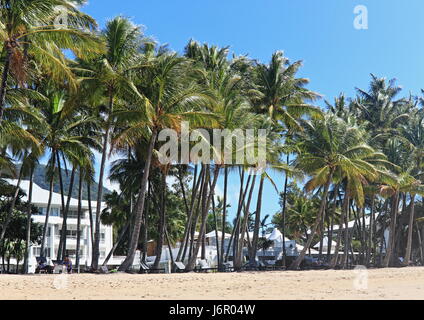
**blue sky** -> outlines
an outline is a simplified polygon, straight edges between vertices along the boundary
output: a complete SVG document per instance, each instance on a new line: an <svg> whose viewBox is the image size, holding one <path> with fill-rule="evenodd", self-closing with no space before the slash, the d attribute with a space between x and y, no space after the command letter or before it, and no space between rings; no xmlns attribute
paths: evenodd
<svg viewBox="0 0 424 320"><path fill-rule="evenodd" d="M311 79L309 88L321 94L330 101L341 92L352 95L356 86L367 90L371 72L381 77L396 78L403 87L405 96L410 92L417 94L424 85L424 44L423 40L424 22L421 15L424 11L424 1L420 0L281 0L169 0L153 1L125 0L121 1L109 0L90 0L89 4L82 9L98 20L102 27L108 19L120 14L132 18L135 23L145 26L145 35L152 36L162 44L166 43L174 50L181 52L190 38L221 46L230 46L232 51L237 54L245 54L265 62L269 60L272 53L277 50L283 50L292 61L303 60L304 65L299 75ZM263 214L273 214L279 209L278 197L271 184L266 184ZM368 10L369 30L358 30L354 28L354 8L358 5L365 5ZM233 177L233 184L230 188L230 198L235 201L238 191L238 186ZM281 191L283 186L284 176L273 174L274 179ZM323 101L317 103L323 105Z"/></svg>

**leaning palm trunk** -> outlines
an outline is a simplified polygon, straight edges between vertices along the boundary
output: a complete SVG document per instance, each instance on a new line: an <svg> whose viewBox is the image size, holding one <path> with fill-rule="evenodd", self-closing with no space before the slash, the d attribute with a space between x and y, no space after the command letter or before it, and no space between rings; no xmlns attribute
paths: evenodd
<svg viewBox="0 0 424 320"><path fill-rule="evenodd" d="M227 202L228 182L228 168L229 167L225 166L224 171L224 188L222 216L222 223L221 238L221 242L220 255L221 259L220 261L221 265L219 266L220 270L224 270L224 264L223 266L224 260L225 244L225 240L226 220Z"/></svg>
<svg viewBox="0 0 424 320"><path fill-rule="evenodd" d="M6 43L6 51L5 49L6 54L5 58L3 62L4 63L3 70L2 78L0 86L0 123L2 122L3 118L4 110L6 99L6 93L8 77L10 69L10 63L12 52L11 44L9 43L10 42Z"/></svg>
<svg viewBox="0 0 424 320"><path fill-rule="evenodd" d="M83 176L83 172L81 166L80 169L79 183L78 196L78 207L77 228L77 233L76 254L76 268L79 274L80 270L80 252L81 232L81 225L82 207L82 203L83 183L82 184ZM66 242L64 242L64 254L66 251Z"/></svg>
<svg viewBox="0 0 424 320"><path fill-rule="evenodd" d="M102 265L102 266L106 266L111 257L112 257L118 246L124 238L124 237L128 230L130 225L129 220L122 229L117 239L112 248L109 252L107 256Z"/></svg>
<svg viewBox="0 0 424 320"><path fill-rule="evenodd" d="M218 268L221 264L221 260L219 242L219 238L218 223L216 211L215 200L213 196L212 199L212 209L215 227L215 243L217 250L217 262ZM220 235L223 237L224 236L224 232Z"/></svg>
<svg viewBox="0 0 424 320"><path fill-rule="evenodd" d="M136 252L140 233L140 229L143 221L143 217L144 207L148 181L150 172L151 162L154 146L156 142L157 135L157 131L158 130L154 129L151 136L147 153L147 156L142 179L141 186L139 194L139 200L135 212L135 216L133 229L131 235L130 244L127 257L126 258L121 265L118 270L121 271L126 271L132 266Z"/></svg>
<svg viewBox="0 0 424 320"><path fill-rule="evenodd" d="M157 238L155 254L156 256L153 266L154 269L158 269L161 258L163 245L165 233L166 213L166 174L164 171L162 174L161 188L162 188L161 196L160 213L158 228L158 238Z"/></svg>
<svg viewBox="0 0 424 320"><path fill-rule="evenodd" d="M259 232L261 220L261 210L262 204L263 190L265 178L264 176L261 176L258 193L257 204L255 217L255 221L253 235L252 244L249 255L249 259L250 265L255 266L256 266L256 256L258 248Z"/></svg>
<svg viewBox="0 0 424 320"><path fill-rule="evenodd" d="M243 185L244 181L244 175L245 177L244 169L241 173L240 180L240 187L238 205L236 220L229 242L226 253L225 261L228 261L231 246L233 246L233 260L235 256L235 252L237 244L237 234L239 231L240 220L240 216L244 201L250 184L250 180L251 176L249 175L246 185L245 190ZM234 243L233 245L233 241L234 239Z"/></svg>
<svg viewBox="0 0 424 320"><path fill-rule="evenodd" d="M393 251L395 242L395 238L396 224L398 210L399 202L399 192L396 192L396 193L393 198L392 203L390 224L389 231L389 238L386 250L386 255L383 261L383 265L382 266L386 268L390 266Z"/></svg>
<svg viewBox="0 0 424 320"><path fill-rule="evenodd" d="M3 225L2 226L2 230L0 236L0 249L3 245L3 243L6 232L7 229L13 214L17 199L19 194L20 186L22 180L23 170L23 164L20 169L19 176L17 183L15 192L13 196L12 202L8 211L6 219Z"/></svg>
<svg viewBox="0 0 424 320"><path fill-rule="evenodd" d="M282 264L283 267L286 267L286 256L287 256L285 244L285 225L287 206L287 195L288 179L288 175L286 172L285 176L284 189L283 198L282 219L282 224L281 229L283 240ZM287 165L289 165L290 161L290 156L288 153L287 158Z"/></svg>
<svg viewBox="0 0 424 320"><path fill-rule="evenodd" d="M33 177L34 169L35 168L31 167L30 175L29 188L28 196L27 215L26 235L25 246L24 267L24 269L23 267L24 273L28 273L28 264L30 248L31 228L32 205L33 180Z"/></svg>
<svg viewBox="0 0 424 320"><path fill-rule="evenodd" d="M67 228L67 219L70 205L70 201L71 201L74 183L76 169L75 165L72 170L69 187L67 201L65 209L63 213L62 227L62 231L61 235L58 249L57 260L64 260L64 259L66 255L66 244L67 236L66 238Z"/></svg>
<svg viewBox="0 0 424 320"><path fill-rule="evenodd" d="M98 190L96 208L96 212L95 231L94 236L93 255L92 259L91 268L95 272L98 268L100 253L100 229L101 203L103 199L103 182L105 171L106 159L108 151L108 145L111 127L110 126L111 117L113 110L114 102L114 98L112 92L110 92L109 97L109 104L107 122L106 128L103 139L102 154L99 177Z"/></svg>
<svg viewBox="0 0 424 320"><path fill-rule="evenodd" d="M89 212L90 230L90 234L91 244L94 245L94 228L93 215L91 199L91 185L89 181L87 183L87 192L88 202Z"/></svg>
<svg viewBox="0 0 424 320"><path fill-rule="evenodd" d="M46 237L48 227L48 223L51 207L52 198L53 194L54 181L55 161L55 154L53 151L53 162L52 175L50 180L49 193L49 197L46 211L46 215L44 224L43 231L41 246L41 254L40 252L41 257L44 257L45 252L44 251L45 247Z"/></svg>
<svg viewBox="0 0 424 320"><path fill-rule="evenodd" d="M197 257L201 244L200 240L205 236L207 217L209 210L211 199L214 195L214 191L216 186L219 174L219 166L215 167L214 174L213 182L209 192L209 195L207 194L210 175L209 165L206 165L206 171L207 169L204 190L202 200L202 221L199 234L198 240L194 249L194 251L186 267L186 271L193 271L195 266Z"/></svg>
<svg viewBox="0 0 424 320"><path fill-rule="evenodd" d="M320 223L325 210L327 197L330 185L331 185L332 180L334 172L335 171L331 171L327 180L322 197L320 208L310 235L308 238L307 242L300 254L296 259L291 265L290 268L293 269L298 269L304 258L307 250L309 249L312 243L313 239L314 236Z"/></svg>
<svg viewBox="0 0 424 320"><path fill-rule="evenodd" d="M181 259L186 250L189 239L190 229L190 227L192 223L193 216L193 212L195 201L200 184L201 180L201 178L203 175L203 167L200 173L200 177L198 178L197 177L197 173L198 167L196 164L195 168L193 180L193 184L191 200L190 207L187 213L187 218L185 226L182 244L177 254L176 261L181 261L185 258L185 253L183 259ZM184 186L181 182L181 186L182 190L184 190Z"/></svg>
<svg viewBox="0 0 424 320"><path fill-rule="evenodd" d="M337 237L337 241L334 254L330 266L331 268L335 268L338 262L338 258L339 250L341 245L342 233L342 226L345 222L345 216L347 215L347 211L349 206L349 197L350 196L346 195L345 196L343 203L342 215L341 216L339 226ZM349 227L346 224L345 228Z"/></svg>
<svg viewBox="0 0 424 320"><path fill-rule="evenodd" d="M412 239L413 231L415 208L415 194L411 194L410 213L408 228L408 233L406 251L404 264L409 266L409 262L411 258L412 246Z"/></svg>
<svg viewBox="0 0 424 320"><path fill-rule="evenodd" d="M371 258L373 245L374 230L375 210L375 196L373 193L371 203L370 224L369 227L369 233L367 247L365 262L366 266L369 266L371 262Z"/></svg>
<svg viewBox="0 0 424 320"><path fill-rule="evenodd" d="M252 180L252 181L246 206L244 211L245 211L243 223L241 230L241 236L239 242L238 241L237 253L234 266L236 270L241 269L242 266L244 241L245 233L248 232L247 228L249 219L249 215L250 205L254 188L255 188L256 176L257 175L255 175Z"/></svg>

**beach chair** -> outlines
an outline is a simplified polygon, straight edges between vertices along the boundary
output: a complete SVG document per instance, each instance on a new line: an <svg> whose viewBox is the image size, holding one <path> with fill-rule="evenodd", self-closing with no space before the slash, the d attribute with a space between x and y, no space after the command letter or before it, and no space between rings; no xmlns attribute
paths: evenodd
<svg viewBox="0 0 424 320"><path fill-rule="evenodd" d="M176 262L174 263L175 267L175 271L178 272L184 272L186 267L182 262Z"/></svg>
<svg viewBox="0 0 424 320"><path fill-rule="evenodd" d="M63 261L59 260L52 260L53 266L54 264L53 269L53 274L59 274L63 272Z"/></svg>
<svg viewBox="0 0 424 320"><path fill-rule="evenodd" d="M47 263L47 259L44 257L36 257L37 265L37 267L35 273L44 274L46 274L51 273L52 269Z"/></svg>
<svg viewBox="0 0 424 320"><path fill-rule="evenodd" d="M157 269L153 269L147 265L147 264L142 261L140 261L140 273L165 273L165 269L163 268Z"/></svg>
<svg viewBox="0 0 424 320"><path fill-rule="evenodd" d="M232 261L227 261L229 262L226 262L223 264L225 268L225 272L230 272L234 271L233 261L232 263Z"/></svg>

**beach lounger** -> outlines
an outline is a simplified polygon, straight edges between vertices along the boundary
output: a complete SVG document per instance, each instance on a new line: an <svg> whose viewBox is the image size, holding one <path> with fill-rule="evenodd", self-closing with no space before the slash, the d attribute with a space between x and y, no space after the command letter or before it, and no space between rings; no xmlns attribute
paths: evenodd
<svg viewBox="0 0 424 320"><path fill-rule="evenodd" d="M52 267L47 264L47 259L44 257L36 257L37 265L37 267L35 273L43 274L48 274L52 272Z"/></svg>
<svg viewBox="0 0 424 320"><path fill-rule="evenodd" d="M54 264L53 270L53 274L59 274L63 272L63 261L59 260L52 260L53 266Z"/></svg>
<svg viewBox="0 0 424 320"><path fill-rule="evenodd" d="M147 264L142 261L140 261L140 273L165 273L165 269L154 269L150 268Z"/></svg>
<svg viewBox="0 0 424 320"><path fill-rule="evenodd" d="M174 263L175 267L175 271L178 272L184 272L186 267L182 262L176 262Z"/></svg>

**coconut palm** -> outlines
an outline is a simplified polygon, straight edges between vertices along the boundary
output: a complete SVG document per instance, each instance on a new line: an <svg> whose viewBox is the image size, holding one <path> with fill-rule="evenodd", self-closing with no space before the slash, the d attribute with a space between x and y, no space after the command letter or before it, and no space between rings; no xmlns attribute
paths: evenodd
<svg viewBox="0 0 424 320"><path fill-rule="evenodd" d="M100 110L99 118L103 121L102 155L100 165L96 213L95 230L91 268L97 270L99 262L100 227L101 205L103 194L104 177L106 168L106 162L109 147L111 130L113 130L113 115L116 108L125 103L125 98L138 93L132 81L132 76L133 70L139 64L140 52L144 43L140 27L135 25L128 19L121 17L117 17L108 22L104 30L101 35L101 38L106 45L106 52L89 60L81 60L79 66L88 71L84 72L85 84L91 92L91 100L93 105L101 106L103 110Z"/></svg>
<svg viewBox="0 0 424 320"><path fill-rule="evenodd" d="M318 187L322 187L321 201L320 208L308 239L304 248L297 259L292 263L291 268L297 269L302 261L307 249L311 246L313 238L322 219L326 208L328 192L334 179L348 179L347 188L348 196L357 200L358 204L362 206L364 200L363 183L377 179L379 174L378 168L371 163L368 159L374 159L377 161L385 162L383 154L375 152L372 148L365 143L364 131L358 127L349 125L339 118L330 115L321 120L316 120L309 122L305 129L306 133L302 137L301 153L296 161L296 167L312 177L305 185L305 190L310 191Z"/></svg>
<svg viewBox="0 0 424 320"><path fill-rule="evenodd" d="M160 129L171 128L180 132L181 121L185 120L189 121L193 127L197 127L208 113L200 110L195 102L204 95L195 84L187 82L183 76L187 74L190 69L190 62L174 53L165 52L158 54L146 67L138 69L138 77L143 80L136 84L141 96L136 105L116 113L117 117L129 125L126 129L121 132L115 140L114 145L118 147L125 145L134 146L140 139L146 141L148 146L142 180L135 211L134 223L128 255L118 270L127 271L132 264L137 247L142 221L148 179L151 167L153 152Z"/></svg>
<svg viewBox="0 0 424 320"><path fill-rule="evenodd" d="M78 10L77 5L83 4L85 0L1 0L0 5L0 40L3 45L1 49L1 54L4 58L4 62L0 87L0 122L2 121L10 75L20 84L25 83L29 69L29 61L33 61L55 80L65 80L76 86L76 80L69 68L63 49L71 49L75 55L80 57L101 50L101 46L92 31L96 29L96 23L94 19Z"/></svg>

